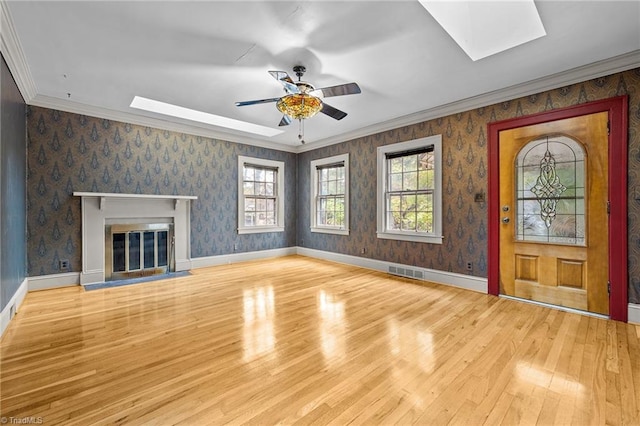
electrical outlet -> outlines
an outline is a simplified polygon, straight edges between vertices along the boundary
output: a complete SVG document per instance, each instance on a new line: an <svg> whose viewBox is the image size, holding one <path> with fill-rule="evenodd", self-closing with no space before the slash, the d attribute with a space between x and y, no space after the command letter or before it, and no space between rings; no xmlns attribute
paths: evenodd
<svg viewBox="0 0 640 426"><path fill-rule="evenodd" d="M466 268L469 272L470 271L473 269L473 265L472 262L467 262L466 264Z"/></svg>
<svg viewBox="0 0 640 426"><path fill-rule="evenodd" d="M9 319L11 319L15 316L16 312L16 307L14 303L12 306L11 304L9 315Z"/></svg>
<svg viewBox="0 0 640 426"><path fill-rule="evenodd" d="M366 252L366 248L363 247L361 250L361 254L365 254Z"/></svg>
<svg viewBox="0 0 640 426"><path fill-rule="evenodd" d="M238 244L236 243L234 243L233 247L233 251L237 251L238 249Z"/></svg>
<svg viewBox="0 0 640 426"><path fill-rule="evenodd" d="M69 260L65 259L59 261L59 269L62 271L66 271L70 268L70 264Z"/></svg>

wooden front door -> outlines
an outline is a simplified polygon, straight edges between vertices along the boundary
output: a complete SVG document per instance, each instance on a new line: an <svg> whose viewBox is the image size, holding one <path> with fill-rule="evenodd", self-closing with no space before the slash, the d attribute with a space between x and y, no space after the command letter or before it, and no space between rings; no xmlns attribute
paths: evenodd
<svg viewBox="0 0 640 426"><path fill-rule="evenodd" d="M603 314L609 314L608 279L609 275L608 180L608 112L600 112L570 118L505 130L499 132L500 181L499 198L500 220L499 230L500 260L499 269L500 293L507 295Z"/></svg>

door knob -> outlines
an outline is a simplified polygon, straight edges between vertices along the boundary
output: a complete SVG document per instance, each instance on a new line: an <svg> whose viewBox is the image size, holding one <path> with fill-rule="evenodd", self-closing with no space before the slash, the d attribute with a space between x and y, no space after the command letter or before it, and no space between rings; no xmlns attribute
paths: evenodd
<svg viewBox="0 0 640 426"><path fill-rule="evenodd" d="M501 220L503 224L508 224L510 222L510 218L508 217L503 217Z"/></svg>

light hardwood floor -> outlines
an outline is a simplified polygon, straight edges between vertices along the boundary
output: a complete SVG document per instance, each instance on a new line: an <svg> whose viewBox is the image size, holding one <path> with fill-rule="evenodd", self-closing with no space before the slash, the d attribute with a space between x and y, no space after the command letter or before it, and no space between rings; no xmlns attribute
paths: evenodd
<svg viewBox="0 0 640 426"><path fill-rule="evenodd" d="M640 346L637 326L559 311L449 287L413 281L353 267L296 256L195 270L187 277L87 292L77 287L30 293L0 343L1 354L0 413L6 418L40 417L44 424L288 424L508 424L640 424Z"/></svg>

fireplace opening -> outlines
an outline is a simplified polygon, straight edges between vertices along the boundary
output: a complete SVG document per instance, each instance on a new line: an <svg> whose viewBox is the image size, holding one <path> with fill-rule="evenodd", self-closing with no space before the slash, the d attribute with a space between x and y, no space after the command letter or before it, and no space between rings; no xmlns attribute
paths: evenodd
<svg viewBox="0 0 640 426"><path fill-rule="evenodd" d="M143 277L168 273L175 270L173 223L137 223L129 224L106 225L105 230L105 281Z"/></svg>

